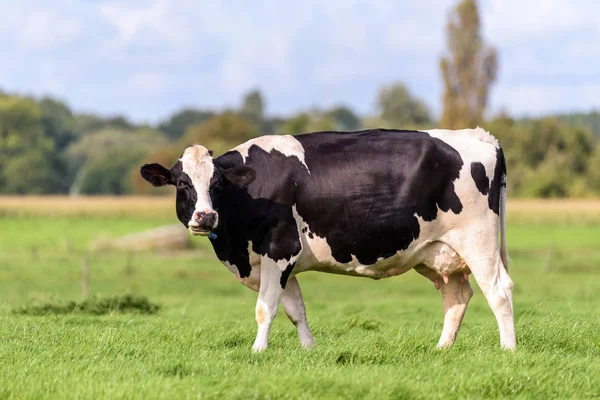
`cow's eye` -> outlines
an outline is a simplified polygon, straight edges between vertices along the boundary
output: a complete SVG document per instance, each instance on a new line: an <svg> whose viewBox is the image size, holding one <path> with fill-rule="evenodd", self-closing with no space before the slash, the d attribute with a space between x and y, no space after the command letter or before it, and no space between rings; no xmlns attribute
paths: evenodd
<svg viewBox="0 0 600 400"><path fill-rule="evenodd" d="M178 181L177 187L179 188L183 188L187 186L187 184L183 181Z"/></svg>

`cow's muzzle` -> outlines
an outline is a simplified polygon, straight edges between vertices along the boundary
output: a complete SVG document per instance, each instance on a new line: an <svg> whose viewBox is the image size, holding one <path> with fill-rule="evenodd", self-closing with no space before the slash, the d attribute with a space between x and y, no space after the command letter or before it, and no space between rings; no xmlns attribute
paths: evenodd
<svg viewBox="0 0 600 400"><path fill-rule="evenodd" d="M216 229L218 222L218 212L213 211L204 210L206 211L195 211L191 220L188 224L188 228L193 235L198 235L205 236L209 234L212 230Z"/></svg>

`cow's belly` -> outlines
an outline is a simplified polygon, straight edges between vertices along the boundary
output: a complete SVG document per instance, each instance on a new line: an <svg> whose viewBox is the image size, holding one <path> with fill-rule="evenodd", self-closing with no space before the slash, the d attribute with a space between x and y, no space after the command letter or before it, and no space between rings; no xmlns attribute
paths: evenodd
<svg viewBox="0 0 600 400"><path fill-rule="evenodd" d="M433 280L443 275L447 276L458 273L462 274L470 272L468 267L462 258L450 245L438 240L425 242L415 241L407 250L399 252L392 257L382 258L372 265L363 265L354 257L350 263L339 263L331 255L331 251L325 242L315 236L311 239L307 236L303 241L303 249L294 269L292 275L307 271L313 271L378 279L400 275L414 268L420 273ZM248 252L252 270L249 277L241 278L237 269L225 262L226 266L235 274L239 282L253 290L258 291L260 284L260 264L261 256L253 252L249 242Z"/></svg>
<svg viewBox="0 0 600 400"><path fill-rule="evenodd" d="M302 255L298 261L295 272L314 271L378 279L400 275L414 268L432 279L438 276L444 275L448 276L457 273L468 272L468 267L458 253L449 245L441 241L415 242L407 249L387 258L380 258L376 263L369 265L363 265L354 256L350 263L339 263L331 255L331 251L324 240L315 240L314 235L312 240L306 240Z"/></svg>
<svg viewBox="0 0 600 400"><path fill-rule="evenodd" d="M403 257L399 254L391 257L380 260L374 264L370 265L363 265L355 259L348 263L325 262L306 264L300 262L296 270L297 272L310 271L317 271L321 272L345 275L367 277L377 279L399 275L413 268L402 261Z"/></svg>

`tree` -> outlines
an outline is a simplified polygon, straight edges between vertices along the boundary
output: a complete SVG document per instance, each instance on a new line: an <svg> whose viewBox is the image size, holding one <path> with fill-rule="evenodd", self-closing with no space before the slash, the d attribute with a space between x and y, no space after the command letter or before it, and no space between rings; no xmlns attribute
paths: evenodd
<svg viewBox="0 0 600 400"><path fill-rule="evenodd" d="M72 170L76 172L77 179L71 189L71 193L98 194L124 194L130 192L130 171L143 157L167 144L166 139L157 131L143 128L132 131L108 128L86 135L68 149Z"/></svg>
<svg viewBox="0 0 600 400"><path fill-rule="evenodd" d="M174 141L180 139L185 133L190 126L204 122L213 117L215 113L211 111L188 108L180 111L172 115L168 120L163 122L158 125L158 129L163 132L170 140Z"/></svg>
<svg viewBox="0 0 600 400"><path fill-rule="evenodd" d="M264 102L262 94L259 90L252 90L244 96L242 106L240 112L243 117L248 119L257 125L257 127L261 128L263 123L264 117Z"/></svg>
<svg viewBox="0 0 600 400"><path fill-rule="evenodd" d="M587 178L587 185L593 190L596 195L600 195L600 143L598 143L594 152L592 156L589 161L588 171Z"/></svg>
<svg viewBox="0 0 600 400"><path fill-rule="evenodd" d="M268 118L268 117L263 120L263 133L266 135L279 134L283 126L285 125L286 121L285 119L278 117L274 117Z"/></svg>
<svg viewBox="0 0 600 400"><path fill-rule="evenodd" d="M83 113L85 114L78 114L73 116L73 130L78 137L84 136L102 129L109 129L107 128L122 130L134 130L139 128L122 116L104 117L92 114Z"/></svg>
<svg viewBox="0 0 600 400"><path fill-rule="evenodd" d="M106 194L121 195L131 193L131 185L129 173L134 166L139 167L138 163L140 159L139 154L133 153L127 149L112 150L91 161L85 168L79 187L79 193L90 195Z"/></svg>
<svg viewBox="0 0 600 400"><path fill-rule="evenodd" d="M397 128L414 128L426 125L431 123L430 113L426 105L420 100L413 97L410 92L404 84L398 82L387 86L381 87L378 93L377 100L377 105L381 119Z"/></svg>
<svg viewBox="0 0 600 400"><path fill-rule="evenodd" d="M441 124L444 128L453 129L473 127L481 124L487 104L490 87L496 79L498 68L497 53L495 49L486 45L481 36L480 20L476 0L463 0L451 11L447 28L447 42L449 54L441 59L440 66L444 84L443 109Z"/></svg>
<svg viewBox="0 0 600 400"><path fill-rule="evenodd" d="M594 163L594 147L598 141L589 130L582 128L572 128L554 118L544 118L536 120L516 121L506 116L500 116L485 124L485 127L497 137L504 150L508 172L508 192L515 195L533 197L553 197L582 196L590 194L593 185Z"/></svg>
<svg viewBox="0 0 600 400"><path fill-rule="evenodd" d="M40 106L33 99L16 96L0 96L0 192L15 194L38 193L65 193L71 178L67 172L65 160L60 153L56 151L56 144L52 137L46 136Z"/></svg>
<svg viewBox="0 0 600 400"><path fill-rule="evenodd" d="M76 136L73 129L74 122L72 112L66 104L58 100L49 97L45 97L39 101L39 105L41 112L41 118L45 136L53 139L57 151L63 151L74 140Z"/></svg>
<svg viewBox="0 0 600 400"><path fill-rule="evenodd" d="M287 122L281 127L280 132L282 134L294 135L309 132L309 126L311 122L311 116L307 113L301 113L287 120Z"/></svg>
<svg viewBox="0 0 600 400"><path fill-rule="evenodd" d="M33 148L7 160L2 170L3 176L2 192L6 193L23 195L28 194L56 194L67 193L72 179L68 171L67 165L59 153L47 149L39 148Z"/></svg>
<svg viewBox="0 0 600 400"><path fill-rule="evenodd" d="M337 129L347 131L354 131L360 128L361 122L359 118L350 108L343 106L339 106L330 110L326 113L328 117L332 118Z"/></svg>
<svg viewBox="0 0 600 400"><path fill-rule="evenodd" d="M164 146L142 158L137 164L132 167L129 173L129 182L133 192L137 194L152 195L157 195L166 194L170 192L172 188L168 185L161 187L154 187L142 178L140 174L140 166L145 164L158 163L168 168L169 168L175 164L182 154L183 148L178 148L174 145L169 146Z"/></svg>
<svg viewBox="0 0 600 400"><path fill-rule="evenodd" d="M260 133L254 125L233 112L227 112L216 116L201 124L194 125L189 128L186 133L178 142L176 146L182 150L186 146L194 144L199 144L204 146L213 151L215 156L222 154L234 147L248 140L258 136Z"/></svg>
<svg viewBox="0 0 600 400"><path fill-rule="evenodd" d="M39 107L33 100L16 96L0 97L0 154L5 157L15 155L25 149L35 147L41 147L52 148L52 140L44 136L44 131L41 119L41 111Z"/></svg>
<svg viewBox="0 0 600 400"><path fill-rule="evenodd" d="M68 152L69 156L78 167L84 165L89 161L101 158L106 154L122 149L126 149L133 154L147 154L167 144L166 140L159 132L149 129L140 129L132 131L118 129L106 128L92 133L85 136L68 148Z"/></svg>
<svg viewBox="0 0 600 400"><path fill-rule="evenodd" d="M580 113L560 114L555 116L563 122L568 125L575 126L583 126L588 128L598 137L600 137L600 111L594 111L587 113Z"/></svg>

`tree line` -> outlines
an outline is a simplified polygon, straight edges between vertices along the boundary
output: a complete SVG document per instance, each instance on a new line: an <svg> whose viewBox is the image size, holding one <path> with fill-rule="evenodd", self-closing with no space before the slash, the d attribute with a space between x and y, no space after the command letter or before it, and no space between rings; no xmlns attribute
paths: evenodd
<svg viewBox="0 0 600 400"><path fill-rule="evenodd" d="M266 114L266 101L260 90L256 89L245 94L237 107L220 112L208 109L185 108L154 125L138 125L121 116L109 117L75 112L64 102L51 97L37 98L0 92L0 194L112 194L164 194L165 189L153 189L139 178L139 165L145 162L175 163L185 145L196 143L202 144L219 154L251 138L266 134L294 134L325 130L350 131L371 128L426 129L437 127L456 129L480 125L496 136L505 150L509 174L509 193L514 196L537 197L559 197L600 195L600 116L598 112L561 115L532 119L515 119L506 114L485 118L489 91L497 76L498 58L496 50L481 38L479 15L476 0L462 0L450 12L446 33L448 51L440 60L440 72L444 83L443 110L439 121L435 119L428 105L408 90L403 82L395 82L380 88L375 99L376 113L362 117L345 104L324 109L313 108L285 118Z"/></svg>

